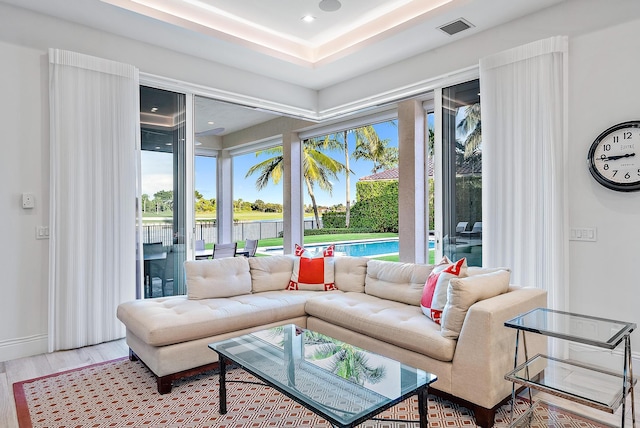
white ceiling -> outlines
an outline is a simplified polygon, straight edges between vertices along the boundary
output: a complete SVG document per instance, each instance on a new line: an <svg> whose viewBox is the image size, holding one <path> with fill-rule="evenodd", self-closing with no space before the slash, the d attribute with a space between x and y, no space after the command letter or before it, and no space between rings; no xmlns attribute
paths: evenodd
<svg viewBox="0 0 640 428"><path fill-rule="evenodd" d="M564 1L560 0L341 0L342 8L333 12L324 12L319 7L320 0L0 0L5 3L54 16L116 34L160 46L305 87L318 90L444 45ZM473 28L451 36L437 28L463 17ZM318 18L307 24L300 19L308 13Z"/></svg>
<svg viewBox="0 0 640 428"><path fill-rule="evenodd" d="M137 40L304 87L319 90L458 40L566 0L340 0L341 6L337 11L328 12L320 9L320 0L0 0L5 3L42 13L118 35ZM194 131L222 135L272 119L277 116L268 113L207 99L197 99ZM469 22L472 28L451 36L437 28L461 18ZM309 24L300 18L312 14L316 19Z"/></svg>

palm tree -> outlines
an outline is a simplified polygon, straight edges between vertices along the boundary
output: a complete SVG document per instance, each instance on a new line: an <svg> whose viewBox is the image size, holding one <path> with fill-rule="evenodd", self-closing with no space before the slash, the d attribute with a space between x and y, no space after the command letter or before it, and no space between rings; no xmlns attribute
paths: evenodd
<svg viewBox="0 0 640 428"><path fill-rule="evenodd" d="M340 132L326 137L324 141L325 148L332 149L339 149L344 151L346 174L345 187L346 185L345 222L345 227L348 228L350 224L351 198L350 189L350 174L352 173L350 169L348 140L348 136L351 132L355 138L356 147L353 155L357 159L366 159L374 161L374 173L380 170L392 168L397 165L397 148L388 148L386 146L390 140L380 140L376 130L372 125L366 126Z"/></svg>
<svg viewBox="0 0 640 428"><path fill-rule="evenodd" d="M323 140L319 139L306 140L303 144L303 178L312 202L317 227L320 228L320 221L319 214L314 192L314 188L316 184L323 190L332 193L333 187L331 179L337 179L339 173L346 171L346 167L339 162L323 153L320 149L323 147ZM257 191L266 187L271 180L275 184L279 183L283 176L284 171L283 166L283 159L282 146L279 146L265 150L256 152L256 156L263 154L269 154L274 156L251 167L247 172L245 176L247 178L257 172L259 173L256 183Z"/></svg>
<svg viewBox="0 0 640 428"><path fill-rule="evenodd" d="M465 136L464 147L464 155L465 159L471 157L479 148L482 142L481 133L481 119L480 104L476 103L465 108L464 117L456 127L458 132Z"/></svg>
<svg viewBox="0 0 640 428"><path fill-rule="evenodd" d="M395 147L388 147L389 139L380 139L375 129L372 125L361 127L354 130L356 138L356 146L353 155L355 159L363 159L373 161L372 173L376 173L385 170L398 166L398 149Z"/></svg>
<svg viewBox="0 0 640 428"><path fill-rule="evenodd" d="M322 143L326 149L338 149L343 151L345 160L344 164L346 173L345 184L345 195L346 200L345 209L345 227L348 228L350 223L351 196L350 195L350 176L352 172L350 169L349 160L348 133L353 131L345 130L344 131L334 134L326 136Z"/></svg>

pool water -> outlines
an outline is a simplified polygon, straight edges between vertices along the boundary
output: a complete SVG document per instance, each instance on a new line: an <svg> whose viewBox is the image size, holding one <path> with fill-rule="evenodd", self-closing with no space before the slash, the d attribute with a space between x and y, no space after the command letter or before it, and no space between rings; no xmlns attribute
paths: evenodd
<svg viewBox="0 0 640 428"><path fill-rule="evenodd" d="M343 255L359 257L360 256L374 256L386 254L399 253L399 242L396 238L392 240L368 241L335 244L335 249L336 255ZM328 246L326 243L321 245L305 245L305 250L310 251L311 253L321 251ZM282 248L267 249L266 252L269 252L282 254ZM429 241L429 249L434 249L434 241Z"/></svg>

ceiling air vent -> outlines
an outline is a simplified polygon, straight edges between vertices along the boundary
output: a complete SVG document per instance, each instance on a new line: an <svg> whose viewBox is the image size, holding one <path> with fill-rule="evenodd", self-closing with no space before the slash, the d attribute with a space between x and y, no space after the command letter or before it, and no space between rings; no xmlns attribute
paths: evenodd
<svg viewBox="0 0 640 428"><path fill-rule="evenodd" d="M450 35L454 35L455 34L473 27L473 25L464 19L461 18L457 20L439 27L438 28L444 32Z"/></svg>

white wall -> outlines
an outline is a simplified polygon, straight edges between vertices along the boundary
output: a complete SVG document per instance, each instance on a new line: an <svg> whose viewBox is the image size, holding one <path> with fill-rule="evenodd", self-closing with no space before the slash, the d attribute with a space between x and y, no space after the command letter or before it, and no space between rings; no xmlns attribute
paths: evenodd
<svg viewBox="0 0 640 428"><path fill-rule="evenodd" d="M48 101L47 62L41 51L11 45L0 42L0 56L3 64L0 68L0 91L2 98L0 105L0 125L2 132L0 163L0 214L3 243L0 247L0 284L2 297L0 301L0 361L26 355L37 354L46 351L47 316L48 240L36 240L36 226L48 224L49 196ZM35 194L35 209L22 209L21 194L26 192Z"/></svg>
<svg viewBox="0 0 640 428"><path fill-rule="evenodd" d="M0 162L0 217L3 221L3 244L0 251L2 297L0 301L0 361L46 352L48 241L35 239L35 227L48 224L48 100L46 48L52 46L131 63L150 73L233 91L242 89L244 93L304 107L315 106L315 93L299 87L234 70L176 53L6 6L0 4L0 87L3 98L0 108L0 124L3 134ZM618 194L602 188L592 180L586 168L586 151L600 131L617 122L640 118L640 87L636 84L640 65L640 13L624 19L627 23L600 29L599 9L593 0L584 0L579 4L589 6L578 14L558 17L568 29L580 24L582 29L570 38L570 160L568 165L570 177L570 225L576 227L597 227L599 240L595 243L570 242L570 310L639 322L637 259L640 254L640 193ZM324 100L333 103L345 98L332 98L335 91L357 98L366 90L373 91L408 83L407 79L436 77L435 73L454 72L469 61L434 52L425 57L413 59L388 69L365 76L361 82L348 82L328 91ZM483 53L490 54L545 33L544 24L538 15L494 30L505 40L482 48ZM20 194L32 191L36 197L36 208L28 211L21 208ZM396 75L406 67L422 67L424 58L439 62L436 67ZM595 29L585 30L584 21L596 22ZM469 41L460 52L468 52L475 42ZM485 35L477 39L483 43L496 38ZM625 0L615 3L632 4Z"/></svg>
<svg viewBox="0 0 640 428"><path fill-rule="evenodd" d="M570 242L570 309L577 312L640 323L640 222L640 192L622 193L609 190L598 184L588 172L586 160L588 148L601 131L617 123L630 120L640 120L640 86L638 82L640 66L640 16L634 21L570 39L569 87L569 202L571 227L595 227L597 231L597 242Z"/></svg>

